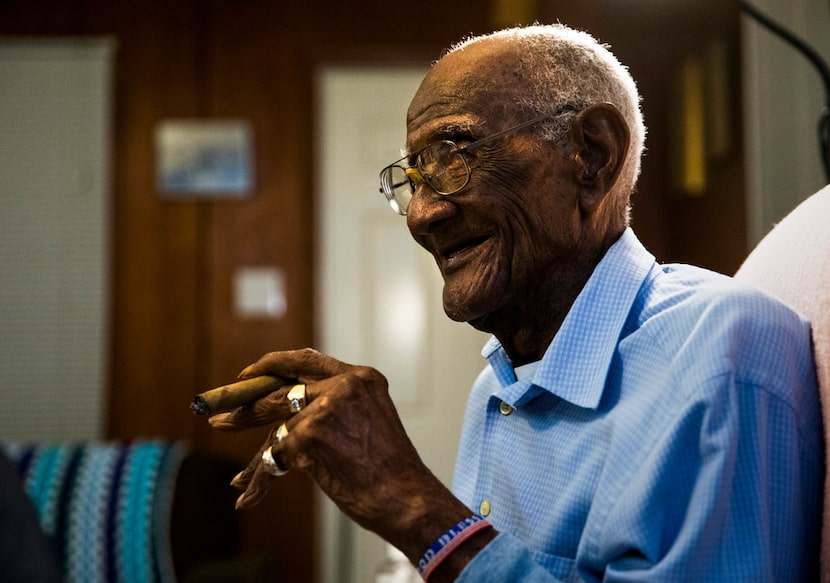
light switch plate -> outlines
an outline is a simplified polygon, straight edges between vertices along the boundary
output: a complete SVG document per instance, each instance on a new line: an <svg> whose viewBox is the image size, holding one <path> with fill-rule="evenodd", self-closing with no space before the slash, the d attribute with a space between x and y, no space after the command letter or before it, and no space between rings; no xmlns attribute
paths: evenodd
<svg viewBox="0 0 830 583"><path fill-rule="evenodd" d="M233 293L234 313L241 318L269 318L276 319L284 316L287 310L287 304L285 294L285 278L281 269L272 266L262 267L247 266L236 269L233 275Z"/></svg>

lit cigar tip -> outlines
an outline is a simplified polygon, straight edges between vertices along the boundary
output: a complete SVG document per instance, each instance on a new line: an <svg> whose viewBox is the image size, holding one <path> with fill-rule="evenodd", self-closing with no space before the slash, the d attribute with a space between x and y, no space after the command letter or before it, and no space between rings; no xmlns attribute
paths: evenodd
<svg viewBox="0 0 830 583"><path fill-rule="evenodd" d="M208 405L204 399L200 396L196 396L191 403L190 407L193 413L199 415L205 415L210 413L210 409Z"/></svg>

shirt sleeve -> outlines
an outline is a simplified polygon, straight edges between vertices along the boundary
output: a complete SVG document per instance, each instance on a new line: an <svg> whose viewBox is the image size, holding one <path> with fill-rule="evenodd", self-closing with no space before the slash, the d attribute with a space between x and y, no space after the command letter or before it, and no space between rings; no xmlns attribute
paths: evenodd
<svg viewBox="0 0 830 583"><path fill-rule="evenodd" d="M701 400L691 402L671 432L664 437L609 514L595 551L584 553L583 571L605 581L801 581L816 580L823 472L819 450L814 447L815 436L803 434L797 413L789 403L760 387L735 382L730 378L714 379Z"/></svg>

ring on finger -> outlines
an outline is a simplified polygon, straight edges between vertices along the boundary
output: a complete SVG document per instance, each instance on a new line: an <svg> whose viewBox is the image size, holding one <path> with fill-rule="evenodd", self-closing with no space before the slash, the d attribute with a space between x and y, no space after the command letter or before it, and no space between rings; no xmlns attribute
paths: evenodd
<svg viewBox="0 0 830 583"><path fill-rule="evenodd" d="M271 446L263 451L261 458L261 466L265 472L273 476L278 477L287 473L288 469L281 466L277 460L273 455Z"/></svg>
<svg viewBox="0 0 830 583"><path fill-rule="evenodd" d="M306 404L306 384L297 384L292 386L287 395L287 398L289 402L289 408L292 413L297 413L301 411Z"/></svg>
<svg viewBox="0 0 830 583"><path fill-rule="evenodd" d="M289 432L285 423L283 423L274 431L274 438L278 443L287 437Z"/></svg>

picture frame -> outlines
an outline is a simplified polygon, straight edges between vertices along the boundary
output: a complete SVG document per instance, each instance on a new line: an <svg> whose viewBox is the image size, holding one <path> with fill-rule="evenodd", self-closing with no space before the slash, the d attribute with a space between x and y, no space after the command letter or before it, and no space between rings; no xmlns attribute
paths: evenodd
<svg viewBox="0 0 830 583"><path fill-rule="evenodd" d="M234 119L215 120L201 119L168 119L160 122L155 131L157 189L163 198L190 198L195 197L218 198L239 198L247 196L252 192L254 184L253 149L253 129L249 121Z"/></svg>

